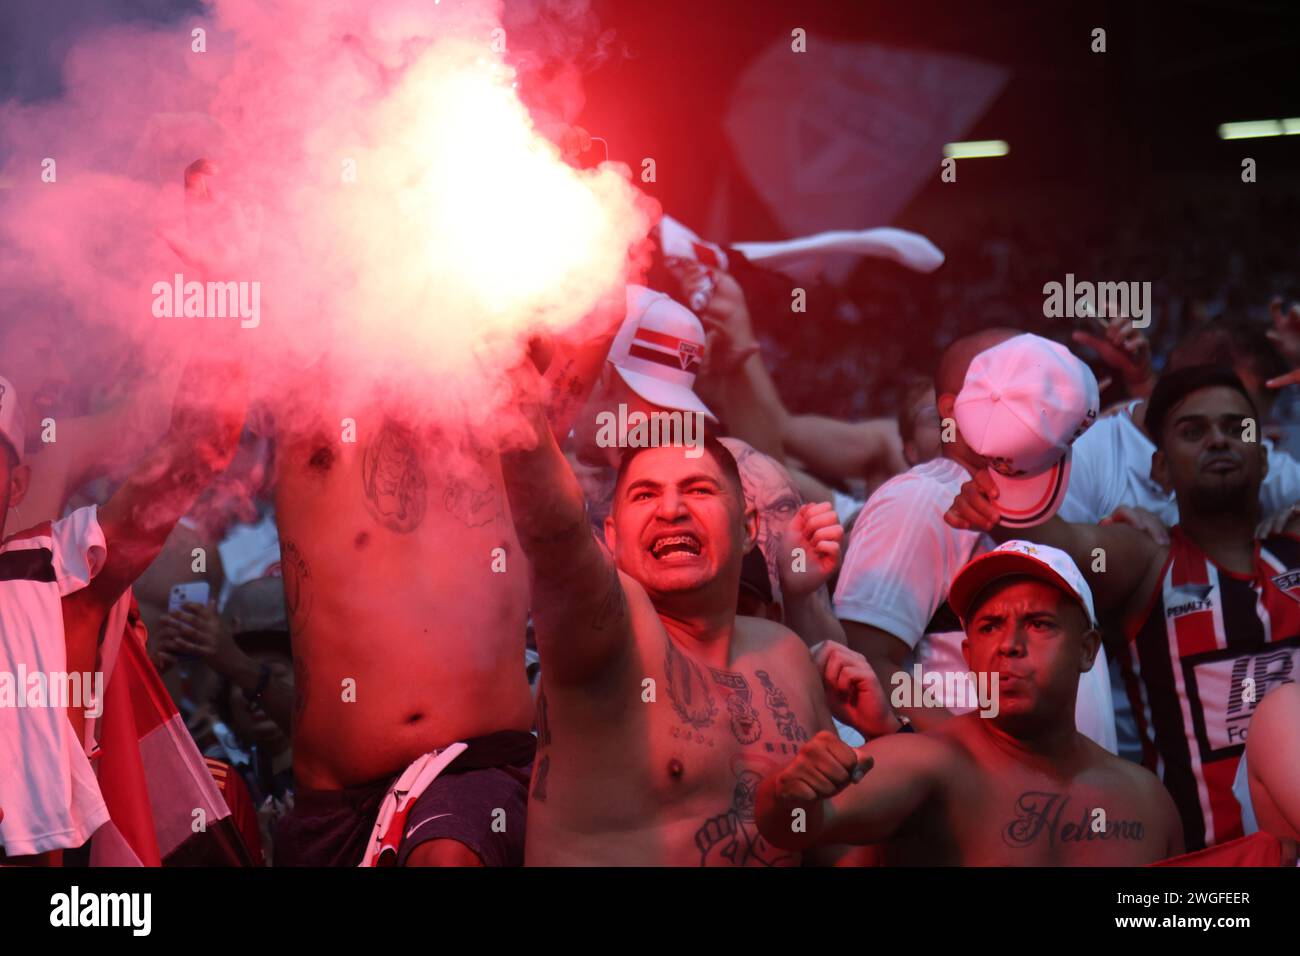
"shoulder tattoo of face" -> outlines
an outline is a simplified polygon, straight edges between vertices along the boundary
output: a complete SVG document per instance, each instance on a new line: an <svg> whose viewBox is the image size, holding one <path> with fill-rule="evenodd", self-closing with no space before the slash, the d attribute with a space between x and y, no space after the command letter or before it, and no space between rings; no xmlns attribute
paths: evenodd
<svg viewBox="0 0 1300 956"><path fill-rule="evenodd" d="M425 515L427 503L427 480L413 431L391 421L385 421L379 432L367 445L362 459L362 479L365 504L370 515L381 525L397 533L409 533L419 527Z"/></svg>
<svg viewBox="0 0 1300 956"><path fill-rule="evenodd" d="M665 636L666 646L665 670L669 695L679 719L683 722L698 729L711 725L718 710L710 692L708 684L699 666L675 648L670 637Z"/></svg>

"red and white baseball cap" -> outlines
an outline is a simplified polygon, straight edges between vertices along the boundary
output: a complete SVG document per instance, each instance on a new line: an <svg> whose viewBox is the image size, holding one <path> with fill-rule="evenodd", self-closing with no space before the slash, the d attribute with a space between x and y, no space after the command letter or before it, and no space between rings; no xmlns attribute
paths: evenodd
<svg viewBox="0 0 1300 956"><path fill-rule="evenodd" d="M1046 582L1072 596L1086 612L1089 623L1096 628L1097 621L1090 587L1069 555L1056 548L1021 540L1012 540L970 561L958 572L949 589L948 602L965 627L974 602L991 583L1001 578L1013 576L1030 576Z"/></svg>
<svg viewBox="0 0 1300 956"><path fill-rule="evenodd" d="M0 436L11 445L20 461L24 454L24 422L19 403L17 391L8 379L0 376Z"/></svg>
<svg viewBox="0 0 1300 956"><path fill-rule="evenodd" d="M1068 486L1071 444L1098 417L1099 394L1096 380L1089 367L1062 345L1032 334L1021 334L978 354L971 362L953 409L956 423L964 441L977 454L987 459L990 475L1000 491L995 503L1002 513L1001 524L1011 527L1030 527L1048 520L1057 510Z"/></svg>
<svg viewBox="0 0 1300 956"><path fill-rule="evenodd" d="M699 413L716 423L716 417L692 390L705 353L705 335L702 323L694 314L668 296L641 286L629 285L627 291L627 314L607 356L618 373L635 393L651 404L665 408Z"/></svg>

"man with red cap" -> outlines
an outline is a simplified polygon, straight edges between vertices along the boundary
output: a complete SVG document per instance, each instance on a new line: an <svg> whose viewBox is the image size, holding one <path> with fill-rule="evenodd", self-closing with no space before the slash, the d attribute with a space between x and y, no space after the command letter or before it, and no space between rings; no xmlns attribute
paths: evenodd
<svg viewBox="0 0 1300 956"><path fill-rule="evenodd" d="M1154 774L1108 753L1076 730L1074 716L1080 675L1093 669L1100 642L1090 588L1069 556L1053 548L1012 541L967 563L953 580L947 598L963 627L962 653L971 670L994 681L997 712L991 716L969 713L944 722L936 732L887 735L855 750L827 732L816 735L785 768L768 775L757 788L756 817L760 833L770 844L792 852L838 843L880 844L885 865L1068 866L1072 865L1131 866L1148 864L1181 853L1182 840L1176 809Z"/></svg>
<svg viewBox="0 0 1300 956"><path fill-rule="evenodd" d="M1145 422L1156 449L1151 461L1152 478L1174 493L1180 519L1164 545L1130 526L1073 524L1057 518L1015 533L1064 550L1088 573L1101 612L1122 627L1126 643L1119 658L1142 739L1145 765L1159 773L1181 813L1187 849L1196 851L1243 835L1242 807L1231 791L1254 715L1267 694L1292 682L1300 661L1300 541L1300 519L1292 519L1283 533L1256 540L1261 484L1269 458L1259 432L1258 413L1246 387L1229 367L1192 366L1163 374L1149 398ZM946 516L954 528L1000 534L1002 485L982 470L963 486Z"/></svg>

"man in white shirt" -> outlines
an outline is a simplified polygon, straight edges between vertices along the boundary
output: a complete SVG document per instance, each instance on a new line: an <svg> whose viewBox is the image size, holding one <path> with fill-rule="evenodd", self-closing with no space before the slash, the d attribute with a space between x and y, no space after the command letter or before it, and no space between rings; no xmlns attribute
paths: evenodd
<svg viewBox="0 0 1300 956"><path fill-rule="evenodd" d="M46 521L13 535L0 546L0 769L0 863L58 863L60 850L81 846L109 817L85 751L86 719L103 706L97 643L108 611L159 552L180 516L190 509L206 485L229 464L238 443L246 399L242 373L214 364L202 368L191 362L176 397L169 430L102 509L85 507L56 522ZM22 503L31 473L20 461L24 447L21 414L12 384L0 378L0 535L10 507Z"/></svg>
<svg viewBox="0 0 1300 956"><path fill-rule="evenodd" d="M923 672L970 674L961 653L962 630L946 602L949 583L969 560L995 546L986 535L954 529L942 520L952 495L981 464L1001 468L1009 491L1003 505L1016 512L1014 519L1028 526L1052 516L1068 484L1070 443L1097 415L1097 385L1088 368L1062 346L1008 329L990 329L953 342L942 356L935 384L945 439L941 457L917 466L884 484L868 502L854 526L835 595L835 607L851 646L871 660L883 687L891 695L919 664ZM1081 677L1077 708L1078 730L1112 752L1116 749L1110 692L1104 662ZM897 707L923 730L947 718L962 702L949 692L940 707ZM1041 459L1032 469L1017 467L1030 451ZM1038 430L1007 422L1037 421Z"/></svg>

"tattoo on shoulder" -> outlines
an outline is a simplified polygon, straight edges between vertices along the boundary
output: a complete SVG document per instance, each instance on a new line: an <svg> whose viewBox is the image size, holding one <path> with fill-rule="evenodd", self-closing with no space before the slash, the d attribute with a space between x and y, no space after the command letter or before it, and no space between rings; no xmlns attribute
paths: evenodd
<svg viewBox="0 0 1300 956"><path fill-rule="evenodd" d="M290 624L293 631L300 632L309 621L314 597L314 585L311 570L296 542L288 538L281 538L281 572Z"/></svg>
<svg viewBox="0 0 1300 956"><path fill-rule="evenodd" d="M799 722L782 690L775 685L770 676L765 670L757 670L756 674L765 691L765 702L777 725L779 735L795 747L793 752L797 752L797 744L808 741L809 736L806 730Z"/></svg>
<svg viewBox="0 0 1300 956"><path fill-rule="evenodd" d="M387 419L376 436L368 443L363 456L361 471L365 504L372 518L385 527L397 533L410 533L420 526L425 516L427 504L427 479L414 433L409 429Z"/></svg>
<svg viewBox="0 0 1300 956"><path fill-rule="evenodd" d="M1101 808L1083 808L1076 814L1069 811L1070 797L1064 794L1040 791L1026 791L1020 795L1014 807L1015 817L1002 831L1003 841L1012 848L1026 848L1044 838L1048 844L1080 843L1098 840L1143 840L1146 828L1139 820L1109 819Z"/></svg>
<svg viewBox="0 0 1300 956"><path fill-rule="evenodd" d="M710 692L709 686L699 666L675 648L670 637L665 636L666 647L665 670L669 695L679 719L683 722L698 729L711 725L717 712L716 704Z"/></svg>
<svg viewBox="0 0 1300 956"><path fill-rule="evenodd" d="M730 719L730 728L737 741L744 745L755 743L761 736L761 725L758 712L751 703L752 694L746 679L742 674L709 667L710 672L715 683L726 689L725 705Z"/></svg>
<svg viewBox="0 0 1300 956"><path fill-rule="evenodd" d="M743 768L737 775L732 806L724 812L705 821L695 834L695 842L700 854L700 865L766 866L797 865L799 854L775 848L763 838L757 827L755 809L757 791L763 777L756 770Z"/></svg>

